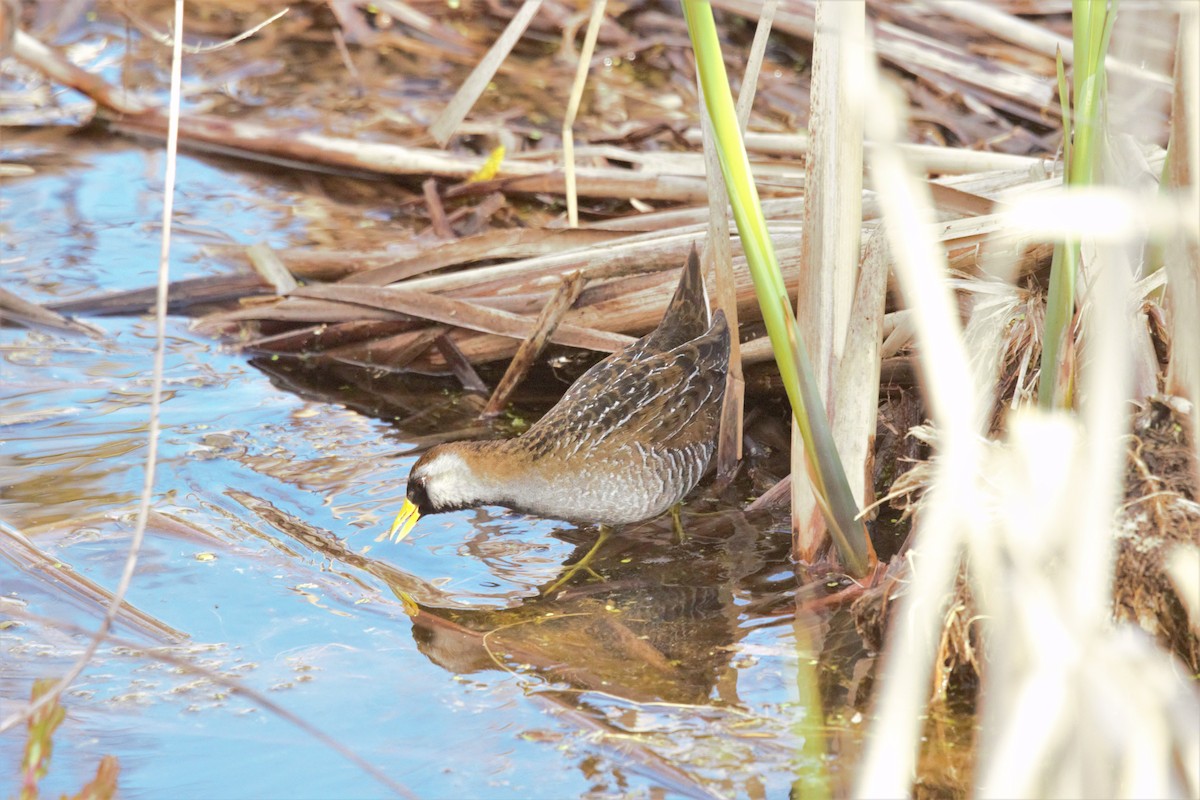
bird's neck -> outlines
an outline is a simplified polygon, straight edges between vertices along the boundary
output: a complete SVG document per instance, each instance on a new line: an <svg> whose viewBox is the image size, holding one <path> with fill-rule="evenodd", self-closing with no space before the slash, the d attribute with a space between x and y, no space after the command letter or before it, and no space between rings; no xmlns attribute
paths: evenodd
<svg viewBox="0 0 1200 800"><path fill-rule="evenodd" d="M460 457L469 475L470 481L478 490L480 504L504 504L510 500L510 490L513 485L521 482L528 467L527 461L520 452L511 446L511 440L492 440L488 441L464 441L445 446Z"/></svg>

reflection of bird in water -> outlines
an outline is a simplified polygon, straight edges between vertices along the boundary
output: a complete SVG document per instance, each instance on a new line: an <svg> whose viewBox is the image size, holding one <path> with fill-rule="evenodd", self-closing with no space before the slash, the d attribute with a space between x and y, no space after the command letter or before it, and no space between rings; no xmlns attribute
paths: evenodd
<svg viewBox="0 0 1200 800"><path fill-rule="evenodd" d="M592 584L584 589L601 588L598 594L563 592L557 599L544 598L509 609L419 609L412 617L412 633L420 651L436 665L458 674L516 666L532 674L542 674L581 689L599 690L634 700L691 703L704 703L728 665L736 635L736 617L730 592L719 586L651 586L648 573L611 589L607 584Z"/></svg>
<svg viewBox="0 0 1200 800"><path fill-rule="evenodd" d="M510 440L456 442L433 447L411 468L405 504L389 532L395 542L405 537L422 515L485 505L499 505L536 515L580 523L601 523L601 537L577 569L598 549L610 526L646 520L674 507L699 482L714 449L728 365L730 333L722 311L710 317L699 260L693 248L674 295L657 329L598 363L582 375L551 410L523 435Z"/></svg>
<svg viewBox="0 0 1200 800"><path fill-rule="evenodd" d="M729 528L738 525L726 516L717 536L704 535L712 519L700 519L683 545L648 529L613 537L594 561L607 580L573 586L555 594L523 599L505 608L446 608L414 601L408 608L418 649L435 663L458 674L490 669L513 669L585 690L601 691L640 702L706 703L726 673L738 637L739 606L734 600L742 569L761 565L763 551L784 552L773 538L759 539L757 530L745 529L730 535ZM788 585L786 602L795 588Z"/></svg>
<svg viewBox="0 0 1200 800"><path fill-rule="evenodd" d="M708 703L718 696L722 702L737 705L737 673L729 664L739 651L737 644L748 632L774 625L792 626L796 613L796 587L790 569L783 570L791 579L781 577L780 565L790 550L790 536L763 536L761 527L748 523L740 513L729 510L692 519L686 542L676 543L653 525L612 537L593 562L606 581L582 583L552 594L543 591L538 598L510 599L507 608L444 606L442 598L412 601L409 612L420 651L440 666L459 674L489 669L510 669L584 690L594 690L640 702ZM570 531L569 539L579 541L580 552L588 547L582 531Z"/></svg>

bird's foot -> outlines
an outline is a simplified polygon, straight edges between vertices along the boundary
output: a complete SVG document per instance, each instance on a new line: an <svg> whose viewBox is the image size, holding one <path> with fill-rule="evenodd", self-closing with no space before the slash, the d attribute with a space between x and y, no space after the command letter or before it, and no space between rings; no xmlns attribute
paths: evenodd
<svg viewBox="0 0 1200 800"><path fill-rule="evenodd" d="M581 570L586 572L599 580L605 580L588 564L598 552L609 535L610 530L606 525L601 525L599 535L595 543L585 555L577 562L569 566L567 571L542 592L542 596L547 596L558 590L569 581Z"/></svg>
<svg viewBox="0 0 1200 800"><path fill-rule="evenodd" d="M685 533L682 522L681 515L682 503L677 503L671 507L670 511L672 518L675 544L682 544L685 540Z"/></svg>

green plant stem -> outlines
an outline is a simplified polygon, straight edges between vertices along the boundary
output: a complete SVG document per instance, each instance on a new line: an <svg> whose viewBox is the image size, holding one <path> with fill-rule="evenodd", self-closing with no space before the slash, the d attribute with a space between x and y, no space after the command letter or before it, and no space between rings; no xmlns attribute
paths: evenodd
<svg viewBox="0 0 1200 800"><path fill-rule="evenodd" d="M866 575L875 558L864 523L857 519L858 511L835 448L806 347L800 346L794 317L762 211L738 124L710 4L702 0L681 0L696 58L697 68L733 212L780 374L801 432L815 492L830 529L831 536L847 571L858 577Z"/></svg>
<svg viewBox="0 0 1200 800"><path fill-rule="evenodd" d="M796 679L798 700L793 731L799 742L799 761L796 771L797 776L793 783L791 796L808 800L828 800L831 795L830 776L825 762L828 752L825 712L819 686L818 672L819 664L816 638L808 626L812 624L807 615L796 615L793 622L797 661Z"/></svg>
<svg viewBox="0 0 1200 800"><path fill-rule="evenodd" d="M1116 14L1116 1L1110 9L1104 0L1073 0L1073 37L1075 57L1073 83L1075 108L1073 114L1070 99L1066 95L1066 84L1060 56L1059 61L1059 91L1063 114L1065 182L1074 187L1091 185L1096 177L1098 135L1101 127L1106 83L1104 62ZM1079 241L1068 240L1056 246L1051 266L1039 383L1039 404L1041 408L1070 407L1073 401L1073 369L1065 368L1063 362L1074 313L1077 271L1079 260Z"/></svg>

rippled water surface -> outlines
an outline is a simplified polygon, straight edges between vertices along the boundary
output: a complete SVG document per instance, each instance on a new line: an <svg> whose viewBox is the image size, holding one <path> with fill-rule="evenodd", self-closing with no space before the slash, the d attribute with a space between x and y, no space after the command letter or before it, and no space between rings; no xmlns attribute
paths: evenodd
<svg viewBox="0 0 1200 800"><path fill-rule="evenodd" d="M447 385L401 379L390 388L415 394L429 412L414 429L371 392L373 377L317 374L299 362L256 362L170 317L155 503L129 600L142 616L124 615L116 631L125 643L107 644L65 698L68 716L58 734L47 794L78 791L104 753L119 757L123 797L391 797L389 789L326 745L250 697L130 648L154 647L240 682L334 738L414 793L424 797L782 796L803 768L804 710L796 683L814 665L823 694L837 705L850 698L852 666L861 655L840 617L803 629L818 657L797 660L785 536L708 505L687 514L688 541L675 543L668 523L643 525L614 539L595 566L605 582L585 581L547 599L537 594L594 540L594 531L488 508L429 518L401 545L376 541L402 498L413 438L472 422L471 406ZM56 621L10 616L3 631L2 704L7 716L35 678L60 675L85 642L73 625L94 629L104 597L86 586L116 587L128 547L145 468L153 334L149 316L92 318L103 334L92 338L0 328L0 517L6 525L0 584L24 612ZM161 152L119 139L15 132L4 134L3 159L35 168L0 185L0 251L5 289L45 303L152 285L159 246ZM218 274L233 269L202 251L210 244L311 245L314 208L327 200L235 164L181 157L172 279ZM0 774L12 775L24 742L19 729L0 736ZM829 734L856 748L853 711Z"/></svg>
<svg viewBox="0 0 1200 800"><path fill-rule="evenodd" d="M58 735L46 793L75 792L106 752L119 758L124 797L388 796L390 791L352 762L255 700L131 648L155 648L240 681L349 748L419 796L449 796L709 795L781 796L803 767L796 727L802 721L785 537L707 505L685 517L691 535L678 546L667 522L629 530L606 547L595 567L607 581L582 581L545 600L537 595L593 542L594 531L490 509L429 518L402 545L376 541L401 499L411 456L399 455L416 435L471 421L449 385L399 381L434 411L414 433L376 398L382 417L367 416L373 379L344 380L313 372L298 362L255 362L172 316L169 322L155 503L129 599L141 614L119 622L120 644L107 644L65 698L68 716ZM70 625L95 628L103 599L64 574L111 590L118 582L144 477L154 325L149 317L92 318L103 334L95 338L0 328L0 517L9 527L0 566L0 586L24 611L56 622L12 616L0 631L2 703L6 716L38 677L60 675L85 642ZM29 300L51 302L152 285L157 262L162 160L161 152L113 139L5 133L4 160L34 166L32 175L5 179L0 198L4 286ZM213 242L305 246L313 232L299 208L323 201L228 163L182 157L172 278L204 276L231 270L201 251ZM846 700L847 669L859 653L835 617L820 662L827 694ZM13 775L25 739L19 730L0 736L0 774ZM28 536L31 549L14 546L13 529Z"/></svg>

